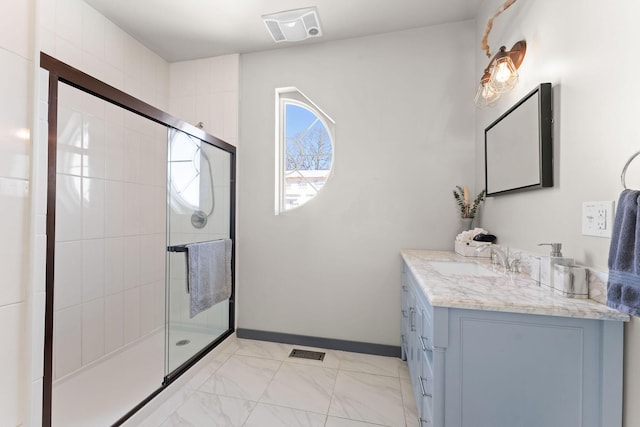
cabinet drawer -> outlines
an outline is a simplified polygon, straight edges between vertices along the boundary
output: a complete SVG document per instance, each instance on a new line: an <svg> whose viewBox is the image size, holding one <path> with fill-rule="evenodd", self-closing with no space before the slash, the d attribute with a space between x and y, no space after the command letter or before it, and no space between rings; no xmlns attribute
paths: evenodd
<svg viewBox="0 0 640 427"><path fill-rule="evenodd" d="M405 333L401 334L401 348L405 355L406 357L408 354L408 347L406 338L404 334Z"/></svg>
<svg viewBox="0 0 640 427"><path fill-rule="evenodd" d="M409 312L410 314L409 308L405 308L403 307L401 311L401 332L406 335L410 332L409 327Z"/></svg>
<svg viewBox="0 0 640 427"><path fill-rule="evenodd" d="M432 379L433 377L433 328L431 324L431 320L428 314L428 310L423 310L423 314L421 317L421 323L419 331L417 347L420 352L422 352L421 359L425 365L425 375Z"/></svg>
<svg viewBox="0 0 640 427"><path fill-rule="evenodd" d="M433 340L433 328L430 317L428 311L421 308L420 324L418 325L420 336L424 338L425 343L425 347L432 348Z"/></svg>
<svg viewBox="0 0 640 427"><path fill-rule="evenodd" d="M408 336L411 331L415 326L413 323L413 311L416 303L416 299L413 293L409 288L409 286L404 279L407 276L403 276L402 289L401 311L402 317L402 332Z"/></svg>
<svg viewBox="0 0 640 427"><path fill-rule="evenodd" d="M421 398L426 398L427 396L430 400L433 396L433 377L428 375L429 373L423 371L420 375L416 375L415 380L416 378L416 386L417 396Z"/></svg>
<svg viewBox="0 0 640 427"><path fill-rule="evenodd" d="M423 362L421 365L420 373L412 375L412 382L416 401L418 405L418 413L420 419L431 421L433 410L434 381L432 373L427 368L426 364Z"/></svg>
<svg viewBox="0 0 640 427"><path fill-rule="evenodd" d="M418 425L421 427L431 427L434 425L433 420L433 398L430 396L424 396L418 400Z"/></svg>

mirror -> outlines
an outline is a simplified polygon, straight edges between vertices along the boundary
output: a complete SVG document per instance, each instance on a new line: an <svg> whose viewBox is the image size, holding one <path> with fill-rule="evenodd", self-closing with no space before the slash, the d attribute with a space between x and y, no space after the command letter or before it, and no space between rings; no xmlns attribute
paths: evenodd
<svg viewBox="0 0 640 427"><path fill-rule="evenodd" d="M487 197L553 186L552 129L552 116L551 83L542 83L491 124L485 130L485 178Z"/></svg>

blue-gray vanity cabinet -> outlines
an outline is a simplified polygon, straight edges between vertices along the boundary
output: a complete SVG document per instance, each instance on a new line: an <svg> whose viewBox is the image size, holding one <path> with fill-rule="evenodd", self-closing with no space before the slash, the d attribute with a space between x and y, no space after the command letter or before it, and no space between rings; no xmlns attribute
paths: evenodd
<svg viewBox="0 0 640 427"><path fill-rule="evenodd" d="M433 344L432 308L425 302L424 298L411 275L405 269L403 273L402 294L402 358L408 362L409 372L417 405L419 425L426 426L434 426L433 409L434 402L443 398L443 394L434 393L434 387L438 384L435 380L434 360L435 356Z"/></svg>
<svg viewBox="0 0 640 427"><path fill-rule="evenodd" d="M617 427L622 425L622 356L623 322L580 318L432 306L406 264L403 270L402 305L403 309L402 352L408 363L421 426L451 427Z"/></svg>

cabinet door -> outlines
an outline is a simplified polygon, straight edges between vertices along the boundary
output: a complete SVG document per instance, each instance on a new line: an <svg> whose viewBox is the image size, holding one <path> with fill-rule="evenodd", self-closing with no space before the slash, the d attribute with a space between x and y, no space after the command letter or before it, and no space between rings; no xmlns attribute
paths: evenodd
<svg viewBox="0 0 640 427"><path fill-rule="evenodd" d="M601 370L601 322L594 320L535 315L451 309L449 320L450 345L447 351L446 370L447 384L446 388L447 426L460 427L495 426L521 426L602 427L599 421ZM616 425L608 420L605 427Z"/></svg>
<svg viewBox="0 0 640 427"><path fill-rule="evenodd" d="M421 401L426 392L424 389L424 373L423 360L425 355L422 349L421 338L422 323L424 314L423 308L418 303L413 311L414 329L412 339L413 340L414 356L414 369L410 371L413 389L415 398L418 405L418 414L422 417Z"/></svg>
<svg viewBox="0 0 640 427"><path fill-rule="evenodd" d="M433 405L431 396L426 396L421 398L418 402L418 406L419 418L418 417L419 426L424 427L433 427L434 425L432 414L432 409Z"/></svg>
<svg viewBox="0 0 640 427"><path fill-rule="evenodd" d="M423 363L428 370L429 378L433 379L433 349L434 351L433 339L432 313L429 306L421 305L420 310L421 311L419 327L419 341L420 349L422 352L422 359Z"/></svg>
<svg viewBox="0 0 640 427"><path fill-rule="evenodd" d="M422 427L435 427L433 414L434 406L433 402L435 381L434 376L433 325L433 310L430 305L425 302L421 289L409 271L404 270L403 275L402 303L403 315L403 351L406 355L409 371L418 412L418 425Z"/></svg>
<svg viewBox="0 0 640 427"><path fill-rule="evenodd" d="M408 299L407 320L406 340L407 344L407 360L410 373L414 376L417 372L417 357L419 356L417 352L417 344L416 337L417 333L416 312L416 302L415 293L412 287L408 287Z"/></svg>
<svg viewBox="0 0 640 427"><path fill-rule="evenodd" d="M419 376L415 379L415 390L417 395L419 418L422 426L433 426L433 421L432 417L433 409L434 378L433 371L433 347L431 341L433 334L431 324L431 314L429 309L419 302L417 304L418 319L417 350L419 354L420 372Z"/></svg>
<svg viewBox="0 0 640 427"><path fill-rule="evenodd" d="M409 315L409 290L406 278L406 272L403 272L402 281L401 304L401 336L403 359L406 360L408 359L408 355Z"/></svg>

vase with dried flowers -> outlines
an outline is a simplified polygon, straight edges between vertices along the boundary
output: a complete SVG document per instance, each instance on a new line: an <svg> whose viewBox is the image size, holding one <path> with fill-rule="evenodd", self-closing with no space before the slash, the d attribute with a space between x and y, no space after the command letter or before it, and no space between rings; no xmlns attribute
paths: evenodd
<svg viewBox="0 0 640 427"><path fill-rule="evenodd" d="M461 223L461 231L472 229L472 224L478 210L480 203L486 199L486 191L482 190L470 204L469 192L467 187L456 186L456 189L453 190L453 194L460 213Z"/></svg>

